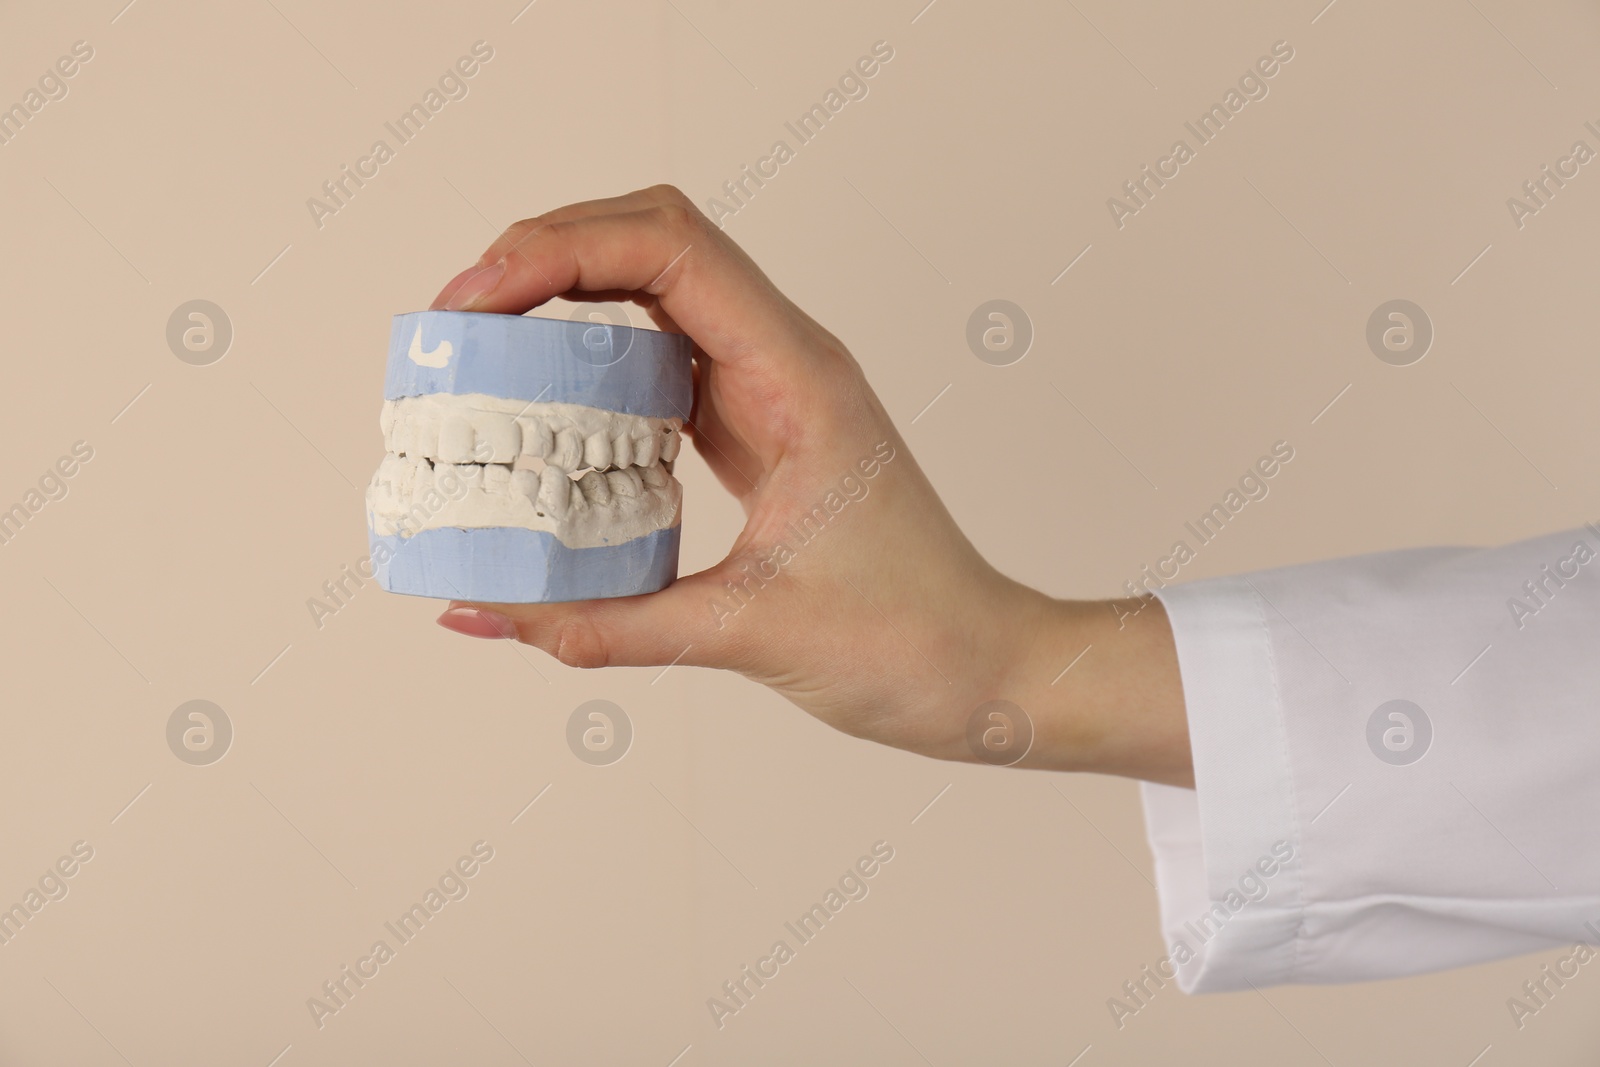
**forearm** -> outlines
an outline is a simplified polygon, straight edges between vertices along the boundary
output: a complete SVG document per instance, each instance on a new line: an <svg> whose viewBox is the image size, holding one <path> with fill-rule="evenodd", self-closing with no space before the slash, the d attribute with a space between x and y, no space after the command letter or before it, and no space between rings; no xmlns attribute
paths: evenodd
<svg viewBox="0 0 1600 1067"><path fill-rule="evenodd" d="M1029 625L1019 627L1018 655L996 686L997 696L1020 707L1031 722L1034 737L1027 755L1013 765L1017 767L1113 774L1191 788L1194 782L1185 709L1175 646L1165 611L1158 600L1064 601L1025 589L1018 600L1028 605Z"/></svg>

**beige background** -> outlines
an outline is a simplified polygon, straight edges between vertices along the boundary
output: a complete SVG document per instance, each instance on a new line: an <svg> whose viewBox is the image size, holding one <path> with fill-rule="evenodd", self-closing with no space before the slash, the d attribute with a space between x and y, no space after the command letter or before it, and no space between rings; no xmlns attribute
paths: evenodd
<svg viewBox="0 0 1600 1067"><path fill-rule="evenodd" d="M1600 1036L1600 975L1585 973L1519 1032L1504 1005L1553 953L1409 981L1187 999L1170 986L1119 1032L1105 1001L1162 951L1135 786L1124 781L944 765L846 739L740 679L691 669L576 672L525 649L465 640L431 625L439 605L366 588L319 630L305 602L366 552L360 490L382 452L376 421L389 314L420 307L506 223L563 203L670 180L703 203L880 39L894 45L893 62L727 226L793 297L851 345L971 538L1006 571L1059 595L1109 596L1280 438L1298 458L1187 573L1196 576L1426 542L1494 542L1575 525L1596 515L1594 270L1600 175L1592 164L1520 231L1504 202L1600 120L1594 5L1568 2L1075 4L614 2L325 3L100 1L8 6L0 16L0 102L16 99L78 39L93 58L0 154L0 283L8 298L0 503L9 508L79 439L96 455L0 554L8 669L0 769L0 899L9 904L80 838L96 856L0 955L0 1063L109 1064L1038 1064L1588 1063ZM870 890L719 1032L704 1003L878 839L897 850ZM497 854L429 928L319 1031L305 1002L477 839ZM1297 53L1258 100L1120 232L1104 203L1280 39ZM317 229L304 204L480 38L495 59L336 216ZM1383 365L1364 344L1367 315L1396 296L1422 304L1438 329L1433 351L1413 367ZM979 362L963 340L968 314L991 297L1020 303L1038 333L1027 358L1004 369ZM565 747L567 714L596 696L626 707L638 734L625 760L593 769ZM738 511L690 457L684 567L714 562L736 534ZM201 368L178 361L163 338L172 309L196 297L221 304L237 332L226 358ZM166 748L167 716L197 696L222 705L238 732L220 763L190 767Z"/></svg>

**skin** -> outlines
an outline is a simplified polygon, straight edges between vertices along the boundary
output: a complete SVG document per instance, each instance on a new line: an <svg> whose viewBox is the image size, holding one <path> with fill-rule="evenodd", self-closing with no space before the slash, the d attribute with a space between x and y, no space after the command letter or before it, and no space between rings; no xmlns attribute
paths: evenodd
<svg viewBox="0 0 1600 1067"><path fill-rule="evenodd" d="M1166 614L1157 600L1059 601L1007 578L985 561L956 525L853 358L840 341L788 300L745 253L674 187L658 186L621 196L570 205L511 225L474 264L445 285L432 307L520 315L558 296L571 300L633 300L664 330L685 333L695 341L695 403L685 433L718 480L743 506L747 522L723 562L646 596L550 605L453 603L439 623L470 636L517 639L575 667L686 665L732 670L771 688L821 721L852 735L936 758L979 763L967 729L979 706L1000 698L1018 706L1032 725L1033 740L1017 767L1108 773L1192 787L1193 775L1177 656ZM869 486L869 495L846 505L815 540L801 544L788 532L850 473ZM745 604L731 613L727 582L739 583ZM794 550L775 570L771 557L781 541ZM889 454L869 480L858 465Z"/></svg>

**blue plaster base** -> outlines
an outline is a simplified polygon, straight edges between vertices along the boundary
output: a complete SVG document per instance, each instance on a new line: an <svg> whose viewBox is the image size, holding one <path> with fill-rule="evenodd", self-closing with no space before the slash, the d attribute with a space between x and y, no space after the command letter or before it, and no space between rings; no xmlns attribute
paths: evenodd
<svg viewBox="0 0 1600 1067"><path fill-rule="evenodd" d="M393 320L385 382L385 399L438 394L482 394L510 400L574 403L622 413L663 418L688 418L693 400L691 359L692 343L686 336L651 330L527 316L469 312L427 311L396 315ZM449 355L440 368L419 363L409 355L414 341L426 352Z"/></svg>
<svg viewBox="0 0 1600 1067"><path fill-rule="evenodd" d="M407 538L369 534L378 585L391 592L425 597L499 603L563 602L635 595L658 591L671 583L677 575L681 526L673 526L620 544L576 549L565 546L552 533L515 527L427 529Z"/></svg>

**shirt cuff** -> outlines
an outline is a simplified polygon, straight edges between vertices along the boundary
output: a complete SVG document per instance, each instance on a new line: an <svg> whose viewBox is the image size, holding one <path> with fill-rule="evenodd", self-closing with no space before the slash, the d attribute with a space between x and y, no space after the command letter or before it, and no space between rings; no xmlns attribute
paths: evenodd
<svg viewBox="0 0 1600 1067"><path fill-rule="evenodd" d="M1161 969L1176 976L1181 989L1189 993L1235 990L1296 980L1303 912L1300 811L1293 784L1279 680L1262 599L1244 578L1217 578L1164 588L1157 594L1167 612L1175 640L1187 714L1196 785L1194 790L1150 783L1142 785L1147 832L1155 860L1162 927L1169 954Z"/></svg>

